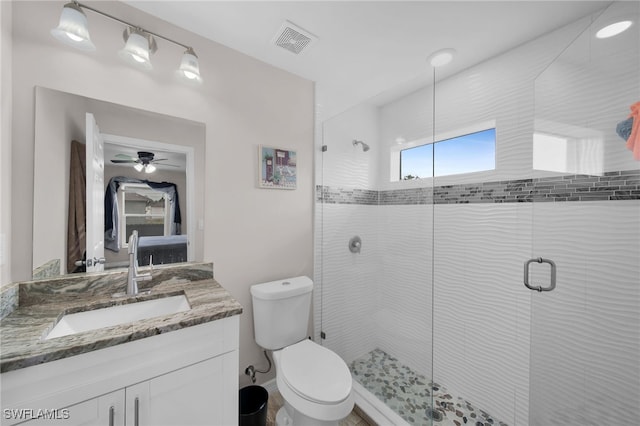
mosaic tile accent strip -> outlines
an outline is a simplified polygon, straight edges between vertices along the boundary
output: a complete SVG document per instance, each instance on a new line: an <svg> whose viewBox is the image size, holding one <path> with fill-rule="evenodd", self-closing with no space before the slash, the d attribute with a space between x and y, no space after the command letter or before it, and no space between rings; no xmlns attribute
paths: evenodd
<svg viewBox="0 0 640 426"><path fill-rule="evenodd" d="M608 172L602 176L584 175L567 175L563 176L465 184L380 191L336 188L317 186L317 202L347 204L394 205L430 204L497 203L528 202L606 201L621 200L640 200L640 169Z"/></svg>
<svg viewBox="0 0 640 426"><path fill-rule="evenodd" d="M378 196L379 192L374 190L335 188L325 186L317 185L316 188L316 195L317 201L324 201L325 203L338 204L355 204L378 205Z"/></svg>
<svg viewBox="0 0 640 426"><path fill-rule="evenodd" d="M403 365L396 359L379 349L375 349L362 357L355 360L349 365L353 377L378 398L410 424L423 426L442 425L509 426L459 396L453 395L442 385L430 381L426 377L415 372Z"/></svg>

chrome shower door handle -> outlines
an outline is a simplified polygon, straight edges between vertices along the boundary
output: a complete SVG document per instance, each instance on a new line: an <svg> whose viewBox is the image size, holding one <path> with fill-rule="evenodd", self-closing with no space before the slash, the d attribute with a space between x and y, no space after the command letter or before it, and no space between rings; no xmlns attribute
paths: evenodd
<svg viewBox="0 0 640 426"><path fill-rule="evenodd" d="M540 257L536 258L530 259L524 263L524 285L531 290L534 290L539 292L546 291L552 291L556 286L556 265L554 261ZM529 265L534 262L539 263L548 263L550 266L550 282L549 286L545 287L539 286L532 286L529 282Z"/></svg>

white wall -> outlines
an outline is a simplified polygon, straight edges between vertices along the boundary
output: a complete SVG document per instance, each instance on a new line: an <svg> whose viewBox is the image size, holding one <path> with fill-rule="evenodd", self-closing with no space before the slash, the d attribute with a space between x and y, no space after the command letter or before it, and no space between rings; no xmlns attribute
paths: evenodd
<svg viewBox="0 0 640 426"><path fill-rule="evenodd" d="M0 97L1 101L0 112L0 286L11 282L11 240L12 236L11 229L11 203L4 201L12 198L11 178L12 168L12 110L11 106L12 100L12 75L11 71L12 63L12 3L2 1L0 5Z"/></svg>
<svg viewBox="0 0 640 426"><path fill-rule="evenodd" d="M262 368L265 362L254 340L249 285L289 276L304 275L312 276L313 154L314 87L312 83L164 22L118 2L92 2L96 8L193 46L199 57L204 84L197 89L174 81L173 74L183 50L159 40L159 50L153 57L154 71L146 73L132 68L119 60L117 52L122 46L122 25L89 13L91 36L98 51L87 54L60 44L48 33L56 25L64 2L55 2L13 2L13 111L12 154L11 243L12 259L10 280L16 281L31 278L32 236L34 129L34 86L41 86L200 122L206 123L205 183L204 260L213 261L215 278L232 293L245 309L241 318L240 361L241 372L250 363ZM298 188L294 191L257 189L257 144L263 144L296 150L298 157ZM245 376L240 372L242 385L247 383Z"/></svg>

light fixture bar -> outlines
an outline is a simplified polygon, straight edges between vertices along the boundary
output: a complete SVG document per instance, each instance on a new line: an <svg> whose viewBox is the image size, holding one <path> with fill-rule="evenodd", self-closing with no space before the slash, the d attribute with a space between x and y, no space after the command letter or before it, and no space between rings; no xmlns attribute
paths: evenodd
<svg viewBox="0 0 640 426"><path fill-rule="evenodd" d="M96 9L83 3L73 1L73 3L82 8L86 9L128 26L137 29L137 30L162 39L169 42L182 47L186 49L191 49L191 46L189 46L169 38L153 32L147 30L138 26L106 13Z"/></svg>
<svg viewBox="0 0 640 426"><path fill-rule="evenodd" d="M179 78L186 82L193 82L198 84L202 82L199 66L199 60L192 47L157 33L145 29L110 14L101 11L89 5L74 0L64 5L58 26L51 30L51 35L63 43L82 50L92 51L96 48L90 40L85 10L89 10L126 26L123 36L126 45L118 53L124 60L137 67L147 70L152 70L149 54L155 52L157 48L155 39L158 38L185 49L178 69L176 73Z"/></svg>

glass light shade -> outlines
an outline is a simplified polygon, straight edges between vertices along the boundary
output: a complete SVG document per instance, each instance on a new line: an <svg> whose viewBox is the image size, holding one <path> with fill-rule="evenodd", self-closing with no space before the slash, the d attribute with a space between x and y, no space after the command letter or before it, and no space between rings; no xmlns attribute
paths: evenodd
<svg viewBox="0 0 640 426"><path fill-rule="evenodd" d="M612 37L618 35L626 30L632 25L632 21L625 20L608 25L600 29L596 34L596 38L602 39Z"/></svg>
<svg viewBox="0 0 640 426"><path fill-rule="evenodd" d="M63 43L81 50L88 51L95 51L95 45L91 42L88 30L88 22L86 16L79 6L73 3L68 3L63 7L58 26L50 31L52 36Z"/></svg>
<svg viewBox="0 0 640 426"><path fill-rule="evenodd" d="M148 36L136 30L133 30L128 37L124 48L119 51L119 56L126 61L137 66L148 70L152 69L152 67L149 56L150 49Z"/></svg>
<svg viewBox="0 0 640 426"><path fill-rule="evenodd" d="M184 52L178 72L180 76L188 80L198 82L202 82L199 69L199 62L197 57L193 49L189 48Z"/></svg>
<svg viewBox="0 0 640 426"><path fill-rule="evenodd" d="M153 173L156 169L156 167L152 164L147 164L145 167L145 172L148 173Z"/></svg>
<svg viewBox="0 0 640 426"><path fill-rule="evenodd" d="M139 172L141 172L143 170L144 166L143 164L139 163L138 163L134 165L134 169Z"/></svg>

